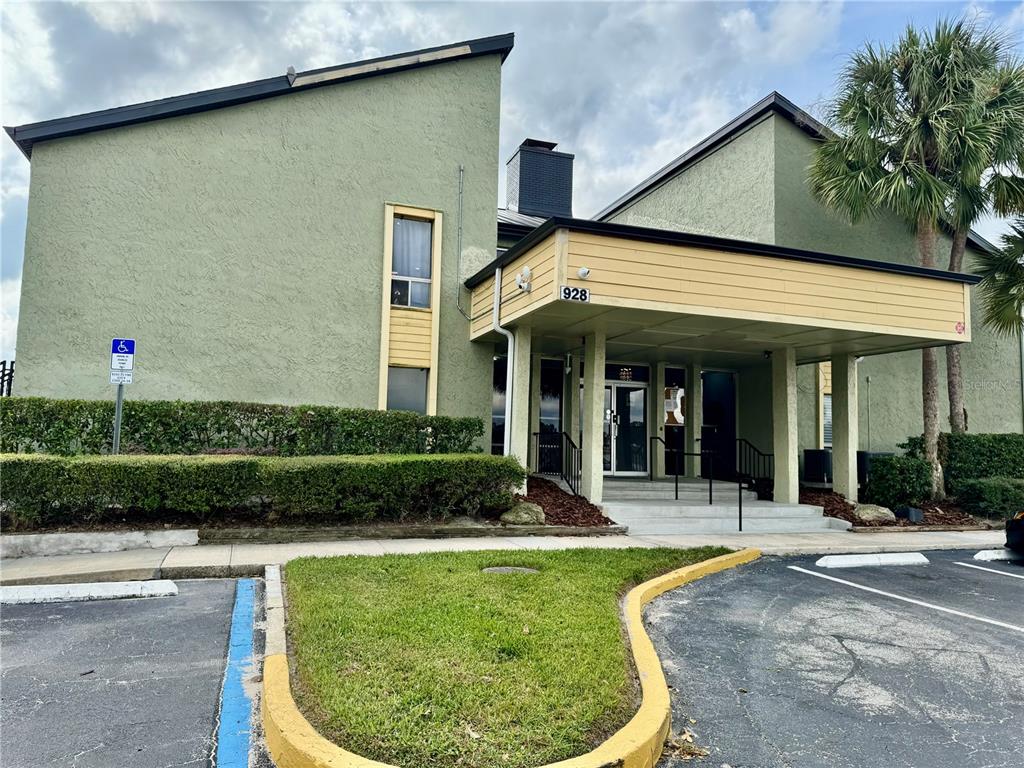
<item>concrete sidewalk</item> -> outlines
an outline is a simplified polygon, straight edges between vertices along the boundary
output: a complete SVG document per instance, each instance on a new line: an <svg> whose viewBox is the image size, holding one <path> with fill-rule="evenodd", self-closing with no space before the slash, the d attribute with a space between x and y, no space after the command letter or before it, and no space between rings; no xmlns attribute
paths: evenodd
<svg viewBox="0 0 1024 768"><path fill-rule="evenodd" d="M557 537L551 536L508 538L396 539L356 540L284 544L202 545L88 554L21 558L0 561L0 583L7 585L247 576L262 576L264 565L284 563L301 556L373 555L449 551L596 548L722 546L732 548L757 547L767 554L812 554L930 550L939 549L1002 548L1006 534L1001 531L939 532L890 531L863 533L832 531L800 534L772 534L760 533L705 535Z"/></svg>

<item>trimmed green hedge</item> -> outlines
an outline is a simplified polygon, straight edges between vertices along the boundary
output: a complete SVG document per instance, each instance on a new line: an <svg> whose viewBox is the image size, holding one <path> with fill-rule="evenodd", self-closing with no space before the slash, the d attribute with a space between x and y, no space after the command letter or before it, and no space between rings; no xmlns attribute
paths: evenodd
<svg viewBox="0 0 1024 768"><path fill-rule="evenodd" d="M868 502L891 508L901 505L918 503L930 497L931 488L929 464L923 459L912 456L900 456L893 455L871 457L870 472L865 495Z"/></svg>
<svg viewBox="0 0 1024 768"><path fill-rule="evenodd" d="M968 433L958 434L942 433L939 439L939 457L943 467L947 489L950 493L959 495L962 481L969 479L999 477L1024 479L1024 434L1008 433ZM910 455L923 457L923 439L919 437L910 437L904 446Z"/></svg>
<svg viewBox="0 0 1024 768"><path fill-rule="evenodd" d="M372 520L442 519L455 514L478 514L508 509L514 501L513 491L526 478L526 472L514 459L480 454L285 457L228 456L87 456L65 457L36 454L0 454L0 480L2 484L2 521L5 527L23 529L127 519L141 523L188 519L203 523L219 515L243 514L247 519L340 524Z"/></svg>
<svg viewBox="0 0 1024 768"><path fill-rule="evenodd" d="M176 401L130 400L124 406L121 443L122 453L149 454L195 454L227 452L290 456L441 453L470 453L485 430L481 419L418 415L410 412L314 406L290 406L222 401ZM114 405L113 401L65 400L42 398L1 398L0 403L0 453L105 454L111 451Z"/></svg>
<svg viewBox="0 0 1024 768"><path fill-rule="evenodd" d="M963 508L970 513L982 516L1003 519L1010 519L1019 512L1024 511L1024 478L992 477L990 478L977 478L959 481L958 501Z"/></svg>

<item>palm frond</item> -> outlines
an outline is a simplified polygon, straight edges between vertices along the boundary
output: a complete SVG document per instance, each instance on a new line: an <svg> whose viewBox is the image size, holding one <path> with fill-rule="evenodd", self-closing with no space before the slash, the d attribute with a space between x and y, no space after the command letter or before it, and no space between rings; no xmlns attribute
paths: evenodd
<svg viewBox="0 0 1024 768"><path fill-rule="evenodd" d="M1019 219L1010 233L1002 238L1002 247L999 251L982 253L975 259L975 273L983 278L979 287L983 306L983 323L1001 335L1020 335L1024 330L1024 219Z"/></svg>

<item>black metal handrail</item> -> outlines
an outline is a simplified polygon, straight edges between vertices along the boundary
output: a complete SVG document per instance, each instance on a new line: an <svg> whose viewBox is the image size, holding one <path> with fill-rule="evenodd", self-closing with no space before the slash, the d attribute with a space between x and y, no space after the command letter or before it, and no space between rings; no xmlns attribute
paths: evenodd
<svg viewBox="0 0 1024 768"><path fill-rule="evenodd" d="M770 453L765 453L761 451L748 440L744 438L737 438L736 442L737 458L737 475L750 481L767 480L774 479L774 455Z"/></svg>
<svg viewBox="0 0 1024 768"><path fill-rule="evenodd" d="M563 479L574 495L579 495L579 488L581 480L582 464L581 451L568 433L563 431L559 433L549 432L533 432L534 446L532 468L535 473L558 476ZM552 463L546 463L541 460L541 449L549 450L558 450L557 470L551 470Z"/></svg>
<svg viewBox="0 0 1024 768"><path fill-rule="evenodd" d="M705 471L704 461L706 456L707 464L707 475L709 483L708 492L708 503L713 504L713 451L688 452L675 448L669 448L662 437L655 435L650 438L650 465L649 476L650 480L654 481L654 467L653 458L655 441L661 442L666 451L674 453L674 498L678 500L680 468L680 456L690 456L702 458L701 472Z"/></svg>

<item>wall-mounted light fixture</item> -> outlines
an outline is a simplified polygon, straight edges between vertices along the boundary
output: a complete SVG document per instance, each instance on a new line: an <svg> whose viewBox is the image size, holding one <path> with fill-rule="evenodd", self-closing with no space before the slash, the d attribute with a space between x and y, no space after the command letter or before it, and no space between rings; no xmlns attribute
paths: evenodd
<svg viewBox="0 0 1024 768"><path fill-rule="evenodd" d="M519 289L525 292L530 292L532 288L531 278L532 276L532 272L528 266L525 266L520 273L517 274L516 279L516 284Z"/></svg>

